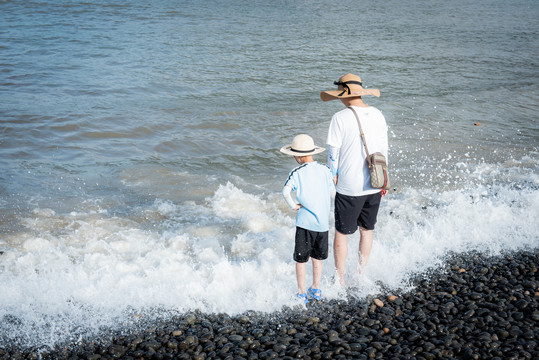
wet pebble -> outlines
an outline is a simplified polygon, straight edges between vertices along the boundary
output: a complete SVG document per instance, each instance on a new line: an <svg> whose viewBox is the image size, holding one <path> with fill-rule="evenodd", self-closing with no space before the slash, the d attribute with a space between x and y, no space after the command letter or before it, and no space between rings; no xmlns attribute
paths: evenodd
<svg viewBox="0 0 539 360"><path fill-rule="evenodd" d="M13 346L0 345L0 359L201 359L364 359L403 358L532 359L539 358L539 286L537 266L539 262L538 252L534 250L491 257L473 253L466 256L453 256L442 269L434 269L428 275L418 274L413 291L400 293L393 288L392 294L380 294L364 299L358 299L352 294L343 300L325 300L300 308L287 308L272 314L249 312L239 315L189 313L143 329L133 329L133 334L125 336L126 330L116 336L102 336L108 340L92 339L82 344L65 345L50 349L18 349Z"/></svg>

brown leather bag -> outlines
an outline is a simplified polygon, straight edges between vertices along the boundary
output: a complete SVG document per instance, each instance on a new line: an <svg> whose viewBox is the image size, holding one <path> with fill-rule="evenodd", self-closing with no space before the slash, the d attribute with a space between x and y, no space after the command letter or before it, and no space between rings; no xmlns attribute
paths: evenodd
<svg viewBox="0 0 539 360"><path fill-rule="evenodd" d="M384 189L386 190L390 188L390 183L387 166L387 162L385 157L382 153L378 152L371 154L369 154L367 146L361 124L358 116L355 110L351 107L349 108L353 111L359 126L360 133L365 149L367 155L366 159L370 173L371 179L371 187L376 188Z"/></svg>

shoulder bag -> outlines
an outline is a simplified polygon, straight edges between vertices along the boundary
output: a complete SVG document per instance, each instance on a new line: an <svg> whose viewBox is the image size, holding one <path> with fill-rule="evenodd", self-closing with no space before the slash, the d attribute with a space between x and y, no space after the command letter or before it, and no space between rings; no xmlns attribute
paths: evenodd
<svg viewBox="0 0 539 360"><path fill-rule="evenodd" d="M369 154L367 146L362 128L359 118L354 108L350 107L354 114L358 123L361 137L365 148L366 154L367 155L366 159L370 173L371 179L371 187L376 188L384 189L386 190L390 188L390 184L387 166L387 162L385 157L382 153L378 152L371 154Z"/></svg>

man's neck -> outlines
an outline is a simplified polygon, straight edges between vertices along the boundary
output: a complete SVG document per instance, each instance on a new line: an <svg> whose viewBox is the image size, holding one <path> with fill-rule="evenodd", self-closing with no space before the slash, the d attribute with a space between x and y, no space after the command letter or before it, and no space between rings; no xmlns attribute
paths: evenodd
<svg viewBox="0 0 539 360"><path fill-rule="evenodd" d="M368 107L368 105L363 102L362 98L354 98L350 100L349 103L350 106L363 107Z"/></svg>

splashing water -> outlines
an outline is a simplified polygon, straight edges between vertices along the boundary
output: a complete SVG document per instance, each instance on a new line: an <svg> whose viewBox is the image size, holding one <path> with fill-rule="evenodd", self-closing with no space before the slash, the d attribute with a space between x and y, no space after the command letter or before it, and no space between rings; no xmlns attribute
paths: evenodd
<svg viewBox="0 0 539 360"><path fill-rule="evenodd" d="M141 226L144 222L126 217L113 216L97 205L87 212L57 213L53 210L36 208L32 215L21 220L27 230L3 239L4 252L0 259L0 280L3 290L0 309L0 334L25 344L49 344L90 333L98 333L99 329L132 326L137 320L135 316L152 308L182 313L191 310L236 314L248 310L268 312L294 305L295 269L292 257L295 219L278 193L269 195L249 193L230 183L218 187L214 194L199 204L190 201L180 204L161 199L140 210L140 216L151 220L152 226ZM394 290L408 288L410 276L442 263L449 252L463 253L474 250L496 254L502 251L537 247L538 237L539 194L537 189L493 184L442 192L410 189L384 197L375 234L375 243L365 278L356 283L358 233L350 236L350 251L347 266L348 281L359 286L357 296L363 296L380 291L379 284ZM324 297L343 298L342 289L333 283L333 260L330 246L330 257L324 262L323 281ZM497 168L484 165L474 172L484 178L487 173L497 173Z"/></svg>

